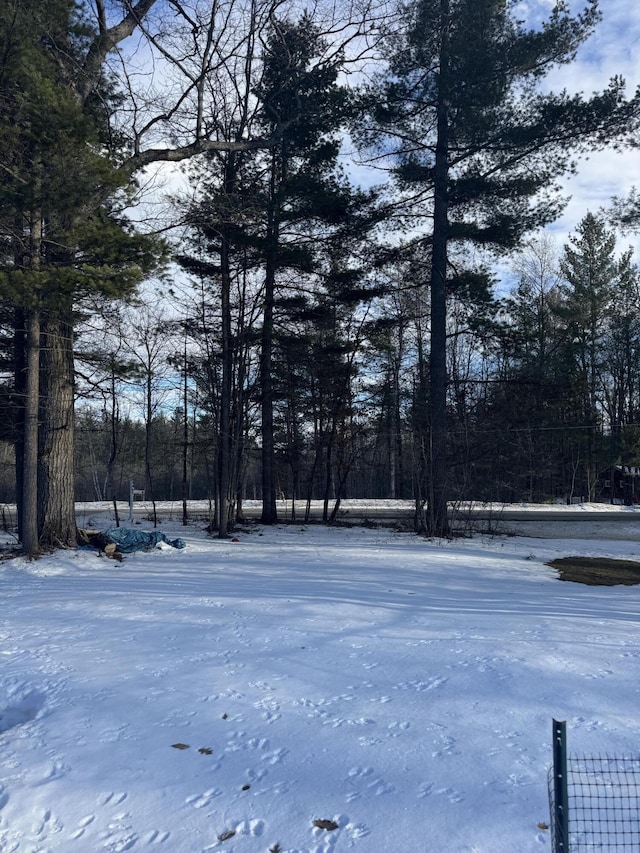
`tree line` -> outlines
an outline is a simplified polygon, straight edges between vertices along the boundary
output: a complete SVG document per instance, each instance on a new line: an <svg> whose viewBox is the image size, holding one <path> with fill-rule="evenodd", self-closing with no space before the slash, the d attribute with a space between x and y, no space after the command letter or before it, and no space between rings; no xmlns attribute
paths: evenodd
<svg viewBox="0 0 640 853"><path fill-rule="evenodd" d="M587 214L557 267L537 243L521 256L517 288L506 298L496 298L491 259L513 251L563 209L555 184L587 150L636 143L640 95L627 96L621 78L589 97L545 90L542 84L551 71L570 62L600 21L595 0L575 15L561 2L542 21L518 21L515 3L498 0L414 0L406 4L319 4L311 15L285 3L250 0L81 4L11 0L0 13L3 182L0 192L0 292L7 385L5 438L14 445L20 536L25 551L75 543L74 497L85 490L88 469L94 493L115 498L124 472L125 434L136 445L148 496L163 498L179 479L182 500L202 489L212 501L218 535L225 537L249 492L262 498L264 524L277 521L277 497L324 499L326 520L335 519L341 497L354 493L415 499L417 529L439 535L448 533L447 506L456 499L594 494L602 467L633 459L636 393L634 305L637 272L630 254L616 255L612 226L599 214ZM158 218L142 197L155 164L181 164L182 186L171 198L155 193ZM367 189L356 182L357 162L385 170L389 180ZM124 412L127 389L135 389L141 407L136 418ZM634 195L617 210L618 221L635 222ZM159 274L162 297L138 285Z"/></svg>

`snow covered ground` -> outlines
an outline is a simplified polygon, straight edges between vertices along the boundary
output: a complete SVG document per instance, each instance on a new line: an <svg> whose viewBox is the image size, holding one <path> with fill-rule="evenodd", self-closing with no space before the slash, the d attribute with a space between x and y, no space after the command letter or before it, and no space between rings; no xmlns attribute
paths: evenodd
<svg viewBox="0 0 640 853"><path fill-rule="evenodd" d="M122 851L170 853L329 853L352 850L370 853L522 853L549 850L547 788L552 718L567 720L570 752L638 756L640 741L640 587L592 587L560 582L546 560L576 554L640 559L640 541L504 538L432 543L395 531L294 526L240 533L238 542L210 540L196 525L185 530L172 521L161 530L188 540L183 552L165 546L149 554L133 554L119 564L91 552L57 553L35 562L12 560L0 564L2 619L0 623L0 848L4 853L118 853ZM335 822L336 830L313 826L316 820Z"/></svg>

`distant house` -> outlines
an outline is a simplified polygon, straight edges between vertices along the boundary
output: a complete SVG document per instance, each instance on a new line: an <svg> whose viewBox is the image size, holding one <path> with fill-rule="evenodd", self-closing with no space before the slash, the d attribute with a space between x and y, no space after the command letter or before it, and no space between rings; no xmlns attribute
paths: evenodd
<svg viewBox="0 0 640 853"><path fill-rule="evenodd" d="M604 470L599 476L598 491L600 500L607 500L613 503L621 503L626 506L640 503L640 468L632 466L616 465Z"/></svg>

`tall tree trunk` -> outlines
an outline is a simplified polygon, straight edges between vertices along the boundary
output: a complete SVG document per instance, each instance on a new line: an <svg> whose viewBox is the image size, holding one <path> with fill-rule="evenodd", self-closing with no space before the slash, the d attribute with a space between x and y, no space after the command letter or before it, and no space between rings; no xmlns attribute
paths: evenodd
<svg viewBox="0 0 640 853"><path fill-rule="evenodd" d="M39 552L40 536L38 501L38 476L41 320L39 307L17 310L15 318L16 370L16 391L19 403L17 424L20 435L16 448L19 533L25 555L35 556ZM31 213L29 240L29 250L26 256L16 257L17 266L27 265L37 276L41 266L43 230L42 212L39 208ZM40 185L40 173L39 168L36 172L36 187ZM37 300L39 288L37 280L35 286Z"/></svg>
<svg viewBox="0 0 640 853"><path fill-rule="evenodd" d="M104 485L104 494L107 499L111 499L115 504L116 498L115 473L115 464L118 456L119 444L119 432L120 416L118 398L116 386L116 368L115 359L112 359L109 381L109 457L107 461Z"/></svg>
<svg viewBox="0 0 640 853"><path fill-rule="evenodd" d="M230 288L231 280L229 257L229 236L227 227L223 227L221 237L221 302L222 324L222 366L218 454L218 504L219 510L218 537L223 539L228 537L231 468L231 422L232 360Z"/></svg>
<svg viewBox="0 0 640 853"><path fill-rule="evenodd" d="M45 546L74 547L77 543L74 494L74 382L72 305L49 310L44 325L44 346L41 359L42 365L43 392L41 396L41 433L39 513L40 541Z"/></svg>
<svg viewBox="0 0 640 853"><path fill-rule="evenodd" d="M327 523L329 519L329 503L332 493L335 494L334 483L333 458L333 451L336 432L336 415L334 414L330 431L326 445L325 458L325 476L323 502L323 523Z"/></svg>
<svg viewBox="0 0 640 853"><path fill-rule="evenodd" d="M274 296L273 279L269 274L265 283L265 303L261 347L260 371L261 409L262 469L262 511L261 522L265 524L277 524L277 513L275 471L275 452L273 398L274 394L272 368Z"/></svg>
<svg viewBox="0 0 640 853"><path fill-rule="evenodd" d="M22 542L23 517L24 513L23 498L24 462L25 439L24 432L27 348L26 339L26 314L23 309L19 308L14 310L13 333L14 361L13 427L14 435L17 518L18 538ZM37 520L37 505L35 515Z"/></svg>
<svg viewBox="0 0 640 853"><path fill-rule="evenodd" d="M449 532L447 509L448 489L446 400L447 396L446 335L446 289L448 246L448 159L449 137L448 94L448 49L449 0L440 0L440 27L441 31L440 62L437 113L437 134L434 173L434 214L431 277L430 388L430 475L428 507L429 534L436 536L446 536Z"/></svg>
<svg viewBox="0 0 640 853"><path fill-rule="evenodd" d="M145 402L145 499L150 500L152 504L153 526L157 528L157 517L156 504L154 490L152 466L152 457L154 433L154 426L153 419L154 411L153 388L153 368L150 360L145 367L146 372L145 381L145 393L146 397Z"/></svg>
<svg viewBox="0 0 640 853"><path fill-rule="evenodd" d="M182 469L181 489L182 505L182 522L183 526L188 526L188 464L189 442L188 403L188 384L187 351L186 335L185 333L184 348L184 357L183 368L184 372L183 381L183 407L184 411L183 416Z"/></svg>
<svg viewBox="0 0 640 853"><path fill-rule="evenodd" d="M24 553L31 556L37 555L39 548L38 513L38 436L40 381L39 367L40 355L40 312L36 309L26 312L26 352L24 362L24 394L22 404L22 433L20 461L21 465L19 514L20 514L20 535Z"/></svg>
<svg viewBox="0 0 640 853"><path fill-rule="evenodd" d="M272 157L271 180L271 202L267 227L267 253L265 266L264 305L260 365L261 417L262 461L262 511L261 522L265 524L277 524L276 484L275 479L275 448L273 407L274 390L272 362L275 290L275 284L279 238L278 203L276 196L278 154L275 151Z"/></svg>
<svg viewBox="0 0 640 853"><path fill-rule="evenodd" d="M243 273L244 281L240 301L240 312L238 317L237 336L237 342L233 356L235 386L232 390L232 410L233 414L231 432L232 456L231 492L235 495L234 520L236 524L244 522L242 502L247 463L245 459L245 454L247 423L247 404L245 391L248 366L248 355L246 338L246 325L245 312L247 303L246 282L246 268Z"/></svg>

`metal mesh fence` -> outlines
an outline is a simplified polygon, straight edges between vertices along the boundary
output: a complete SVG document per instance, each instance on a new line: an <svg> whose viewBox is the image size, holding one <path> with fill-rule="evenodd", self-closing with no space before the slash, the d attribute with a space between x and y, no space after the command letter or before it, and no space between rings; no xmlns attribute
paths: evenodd
<svg viewBox="0 0 640 853"><path fill-rule="evenodd" d="M627 851L633 853L640 851L640 758L592 757L569 756L566 760L566 766L560 770L566 782L565 803L558 803L557 767L551 768L549 772L549 794L551 817L552 850L556 853L593 853L603 851Z"/></svg>

